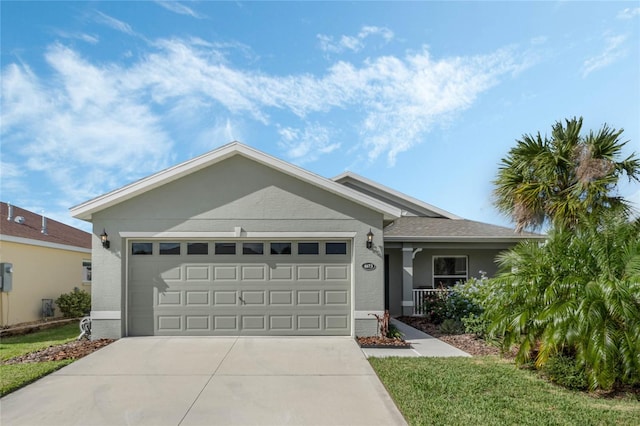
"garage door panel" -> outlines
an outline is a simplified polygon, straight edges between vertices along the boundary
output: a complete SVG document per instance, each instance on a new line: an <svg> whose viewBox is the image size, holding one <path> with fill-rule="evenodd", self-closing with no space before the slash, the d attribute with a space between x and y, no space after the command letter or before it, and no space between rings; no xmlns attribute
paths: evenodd
<svg viewBox="0 0 640 426"><path fill-rule="evenodd" d="M270 301L270 305L280 305L293 306L293 299L294 301L293 294L294 292L291 290L273 290L269 292Z"/></svg>
<svg viewBox="0 0 640 426"><path fill-rule="evenodd" d="M346 256L311 255L216 255L212 252L209 256L177 255L157 255L131 256L128 285L128 335L349 335L351 331L351 265Z"/></svg>
<svg viewBox="0 0 640 426"><path fill-rule="evenodd" d="M159 292L158 297L157 306L163 306L167 305L171 306L182 305L182 292L178 291L167 291L163 292Z"/></svg>
<svg viewBox="0 0 640 426"><path fill-rule="evenodd" d="M318 265L301 265L296 267L297 279L299 281L321 281L321 267Z"/></svg>
<svg viewBox="0 0 640 426"><path fill-rule="evenodd" d="M293 265L276 265L269 268L269 279L272 281L279 280L292 281L294 276L293 271Z"/></svg>
<svg viewBox="0 0 640 426"><path fill-rule="evenodd" d="M267 275L264 265L242 265L241 268L241 276L243 281L264 281Z"/></svg>
<svg viewBox="0 0 640 426"><path fill-rule="evenodd" d="M214 306L221 306L238 305L238 297L236 291L214 291Z"/></svg>
<svg viewBox="0 0 640 426"><path fill-rule="evenodd" d="M227 265L223 266L213 266L214 272L214 281L230 281L228 280L234 281L238 280L238 270L237 266L230 266Z"/></svg>
<svg viewBox="0 0 640 426"><path fill-rule="evenodd" d="M186 306L209 306L211 298L209 291L186 291Z"/></svg>
<svg viewBox="0 0 640 426"><path fill-rule="evenodd" d="M302 291L297 291L297 305L304 305L321 306L321 300L320 291L314 290L306 290Z"/></svg>
<svg viewBox="0 0 640 426"><path fill-rule="evenodd" d="M209 266L191 265L185 265L185 269L186 273L185 276L187 281L209 281L211 277L211 271Z"/></svg>

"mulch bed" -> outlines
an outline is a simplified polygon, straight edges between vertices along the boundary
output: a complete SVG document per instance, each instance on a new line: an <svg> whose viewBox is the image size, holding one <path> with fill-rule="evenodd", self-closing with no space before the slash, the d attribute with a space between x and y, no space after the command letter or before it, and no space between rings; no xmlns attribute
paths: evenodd
<svg viewBox="0 0 640 426"><path fill-rule="evenodd" d="M103 347L108 345L114 341L113 339L100 339L95 341L83 340L70 342L62 345L52 346L48 348L4 361L2 364L32 363L50 361L58 361L68 359L79 359Z"/></svg>
<svg viewBox="0 0 640 426"><path fill-rule="evenodd" d="M402 348L400 349L411 348L410 343L398 338L392 338L376 336L370 336L368 337L357 337L357 340L361 348Z"/></svg>
<svg viewBox="0 0 640 426"><path fill-rule="evenodd" d="M503 354L499 348L488 343L472 334L448 335L441 332L439 326L431 323L424 318L418 317L403 316L396 319L412 327L422 331L447 343L473 356L495 355L509 357L515 356L515 353Z"/></svg>

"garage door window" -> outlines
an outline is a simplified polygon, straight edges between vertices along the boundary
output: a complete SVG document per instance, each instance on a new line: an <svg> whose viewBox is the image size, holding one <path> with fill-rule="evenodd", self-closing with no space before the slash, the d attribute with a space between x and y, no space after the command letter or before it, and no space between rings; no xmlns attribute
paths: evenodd
<svg viewBox="0 0 640 426"><path fill-rule="evenodd" d="M233 242L216 242L215 245L215 254L218 255L235 255L236 253L236 244Z"/></svg>
<svg viewBox="0 0 640 426"><path fill-rule="evenodd" d="M326 254L328 255L332 254L339 255L343 255L347 253L347 244L344 242L327 242L326 245Z"/></svg>
<svg viewBox="0 0 640 426"><path fill-rule="evenodd" d="M291 253L291 243L289 242L278 242L276 243L271 243L270 246L270 253L273 255L290 255Z"/></svg>
<svg viewBox="0 0 640 426"><path fill-rule="evenodd" d="M298 254L301 255L318 255L319 253L319 243L317 242L302 242L298 243Z"/></svg>
<svg viewBox="0 0 640 426"><path fill-rule="evenodd" d="M160 243L159 244L159 254L162 255L180 255L180 243L176 242L162 242Z"/></svg>
<svg viewBox="0 0 640 426"><path fill-rule="evenodd" d="M263 253L263 243L257 242L247 242L243 243L243 254L246 255L262 255Z"/></svg>
<svg viewBox="0 0 640 426"><path fill-rule="evenodd" d="M207 255L208 253L208 243L204 243L197 242L193 243L187 243L187 254L190 255Z"/></svg>
<svg viewBox="0 0 640 426"><path fill-rule="evenodd" d="M132 254L135 255L152 255L152 243L148 242L141 242L139 243L132 243Z"/></svg>

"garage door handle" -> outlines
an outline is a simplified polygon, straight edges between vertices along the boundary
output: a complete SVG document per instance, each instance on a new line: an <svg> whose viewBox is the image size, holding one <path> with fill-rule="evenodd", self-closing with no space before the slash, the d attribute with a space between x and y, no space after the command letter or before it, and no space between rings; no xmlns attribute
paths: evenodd
<svg viewBox="0 0 640 426"><path fill-rule="evenodd" d="M238 298L243 305L246 304L246 303L239 295Z"/></svg>

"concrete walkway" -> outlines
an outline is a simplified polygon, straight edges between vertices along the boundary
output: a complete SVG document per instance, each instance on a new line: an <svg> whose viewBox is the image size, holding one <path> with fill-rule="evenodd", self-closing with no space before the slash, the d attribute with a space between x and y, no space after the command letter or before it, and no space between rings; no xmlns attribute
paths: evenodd
<svg viewBox="0 0 640 426"><path fill-rule="evenodd" d="M0 423L4 426L19 425L257 425L406 425L403 418L353 338L347 337L280 338L194 337L168 338L147 337L122 339L32 384L1 399Z"/></svg>
<svg viewBox="0 0 640 426"><path fill-rule="evenodd" d="M398 328L404 335L404 340L411 342L411 349L362 349L367 357L387 357L391 356L408 357L470 357L471 355L423 332L392 318L390 322Z"/></svg>

